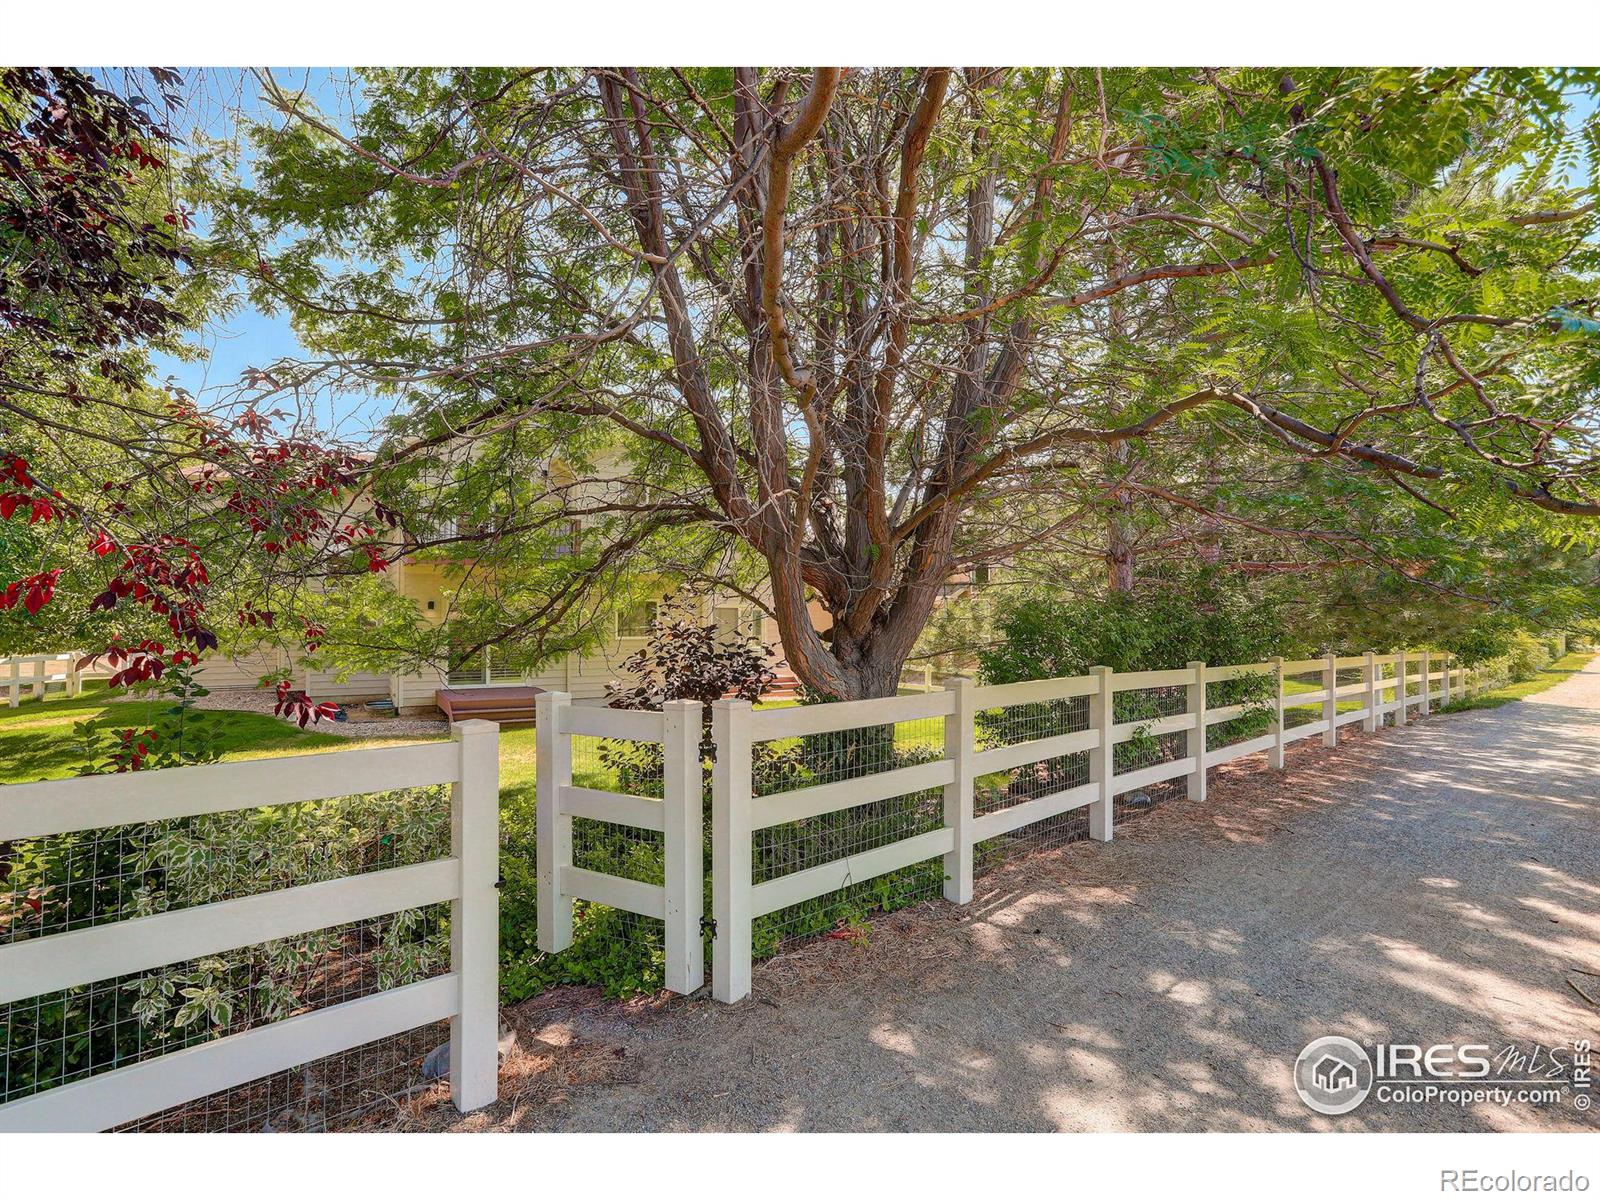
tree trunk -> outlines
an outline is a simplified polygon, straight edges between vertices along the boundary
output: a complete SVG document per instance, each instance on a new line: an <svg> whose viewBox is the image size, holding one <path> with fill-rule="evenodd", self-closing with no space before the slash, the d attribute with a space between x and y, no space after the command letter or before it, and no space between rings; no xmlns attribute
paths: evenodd
<svg viewBox="0 0 1600 1200"><path fill-rule="evenodd" d="M837 609L823 597L833 621L832 629L820 635L813 627L809 609L796 587L774 587L781 601L773 607L788 666L808 689L843 700L878 698L897 695L902 669L928 622L949 573L949 545L936 550L923 570L908 569L906 577L874 607L869 621L846 605ZM864 632L851 632L864 625Z"/></svg>
<svg viewBox="0 0 1600 1200"><path fill-rule="evenodd" d="M1126 506L1120 499L1117 503L1119 511L1112 514L1107 521L1107 539L1108 589L1114 593L1128 593L1134 591L1136 551L1128 534L1126 519Z"/></svg>

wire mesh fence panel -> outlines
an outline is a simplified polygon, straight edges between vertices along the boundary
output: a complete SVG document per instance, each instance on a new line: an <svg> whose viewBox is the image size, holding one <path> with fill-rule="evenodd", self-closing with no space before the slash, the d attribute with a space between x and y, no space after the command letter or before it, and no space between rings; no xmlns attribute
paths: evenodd
<svg viewBox="0 0 1600 1200"><path fill-rule="evenodd" d="M944 753L944 718L932 717L756 742L752 763L752 791L757 797L866 777L899 768L940 759Z"/></svg>
<svg viewBox="0 0 1600 1200"><path fill-rule="evenodd" d="M1339 689L1364 683L1364 667L1356 666L1337 668L1335 672L1335 686ZM1364 709L1368 703L1364 691L1336 697L1336 713L1340 715Z"/></svg>
<svg viewBox="0 0 1600 1200"><path fill-rule="evenodd" d="M976 715L976 748L982 751L1088 730L1090 724L1090 697L1077 697L979 710ZM1089 782L1089 752L1081 751L978 776L974 785L974 814L980 817ZM1012 856L1046 850L1087 835L1087 810L1079 810L1043 819L974 845L974 872L989 871Z"/></svg>
<svg viewBox="0 0 1600 1200"><path fill-rule="evenodd" d="M449 1091L445 1068L450 1025L442 1022L386 1037L151 1115L117 1128L116 1132L195 1133L306 1132L354 1131L369 1126L389 1129L419 1107L441 1103Z"/></svg>
<svg viewBox="0 0 1600 1200"><path fill-rule="evenodd" d="M624 996L657 991L665 984L665 928L663 920L598 903L579 900L574 905L572 948L560 954L582 964L581 970L563 978L599 986L609 995Z"/></svg>
<svg viewBox="0 0 1600 1200"><path fill-rule="evenodd" d="M1088 808L1084 807L1042 819L997 837L976 842L973 849L974 872L981 875L1014 858L1055 849L1068 843L1089 838Z"/></svg>
<svg viewBox="0 0 1600 1200"><path fill-rule="evenodd" d="M1113 774L1124 774L1180 760L1188 756L1188 730L1158 734L1143 727L1149 723L1187 712L1189 705L1188 687L1181 686L1135 689L1118 692L1113 703L1114 722L1118 724L1137 723L1132 738L1112 746ZM1147 811L1165 801L1185 794L1186 782L1181 777L1120 791L1113 798L1113 821L1119 822Z"/></svg>
<svg viewBox="0 0 1600 1200"><path fill-rule="evenodd" d="M941 899L944 883L942 858L933 858L865 880L849 883L842 888L757 918L752 927L752 958L758 961L779 953L804 940L822 936L864 942L867 918L874 912L894 912L916 903Z"/></svg>
<svg viewBox="0 0 1600 1200"><path fill-rule="evenodd" d="M1114 799L1113 805L1114 821L1119 824L1126 820L1138 817L1169 801L1184 798L1187 793L1187 782L1182 776L1119 793Z"/></svg>
<svg viewBox="0 0 1600 1200"><path fill-rule="evenodd" d="M1143 727L1163 718L1185 713L1188 707L1188 688L1183 686L1123 690L1116 694L1113 707L1114 721L1118 724L1136 724L1131 737L1115 745L1112 752L1115 773L1121 774L1178 760L1187 755L1187 731L1156 733Z"/></svg>
<svg viewBox="0 0 1600 1200"><path fill-rule="evenodd" d="M585 817L574 817L572 821L572 866L643 883L659 885L664 882L665 862L664 836L662 832Z"/></svg>
<svg viewBox="0 0 1600 1200"><path fill-rule="evenodd" d="M1273 719L1276 678L1272 671L1253 671L1228 679L1209 682L1206 686L1206 711L1237 707L1242 709L1237 715L1208 725L1206 735L1206 750L1214 751L1264 735L1269 731Z"/></svg>
<svg viewBox="0 0 1600 1200"><path fill-rule="evenodd" d="M551 957L562 961L541 964L538 977L550 981L579 981L597 984L616 995L655 990L663 985L665 960L664 921L603 904L581 900L574 903L572 947ZM665 797L665 753L659 742L576 734L570 736L573 785L581 787L660 799ZM665 837L662 831L579 816L572 818L572 865L578 869L659 886L665 880ZM709 868L709 839L704 851Z"/></svg>
<svg viewBox="0 0 1600 1200"><path fill-rule="evenodd" d="M1050 758L977 777L974 786L974 816L982 816L1008 809L1025 802L1062 792L1089 782L1089 753L1085 751Z"/></svg>
<svg viewBox="0 0 1600 1200"><path fill-rule="evenodd" d="M450 816L448 790L438 787L374 793L331 800L148 822L0 843L0 945L189 907L429 861L448 854Z"/></svg>
<svg viewBox="0 0 1600 1200"><path fill-rule="evenodd" d="M993 708L979 709L976 714L976 747L980 750L996 748L1084 730L1089 727L1090 699L1087 695Z"/></svg>
<svg viewBox="0 0 1600 1200"><path fill-rule="evenodd" d="M664 795L665 761L661 743L585 735L571 735L572 783L577 786L661 799Z"/></svg>
<svg viewBox="0 0 1600 1200"><path fill-rule="evenodd" d="M1380 709L1373 718L1374 728L1379 729L1392 726L1396 723L1394 713L1381 711L1382 706L1392 702L1393 697L1392 693L1386 690L1389 686L1391 681L1386 673L1379 678L1377 685L1376 702Z"/></svg>
<svg viewBox="0 0 1600 1200"><path fill-rule="evenodd" d="M434 786L154 821L0 843L0 945L448 858L451 852L451 805L448 787ZM449 905L440 903L225 951L0 1004L0 1104L37 1095L56 1087L450 971ZM319 1093L322 1119L342 1118L344 1100ZM351 1068L334 1055L317 1077L330 1078ZM194 1128L208 1128L203 1101L185 1119Z"/></svg>
<svg viewBox="0 0 1600 1200"><path fill-rule="evenodd" d="M0 1005L0 1102L6 1102L320 1009L449 972L448 904L436 904L137 972Z"/></svg>
<svg viewBox="0 0 1600 1200"><path fill-rule="evenodd" d="M758 742L753 749L752 788L757 797L871 777L895 769L936 761L944 756L944 719L920 718L907 721ZM943 789L927 788L757 830L752 834L752 882L758 884L827 863L872 851L943 827ZM755 920L754 955L764 958L796 939L858 927L867 911L889 911L942 893L944 869L937 858L844 886L834 892L778 910Z"/></svg>
<svg viewBox="0 0 1600 1200"><path fill-rule="evenodd" d="M1323 677L1320 670L1284 674L1284 729L1289 730L1322 720L1322 700L1297 701L1297 697L1314 693L1320 693L1323 689Z"/></svg>

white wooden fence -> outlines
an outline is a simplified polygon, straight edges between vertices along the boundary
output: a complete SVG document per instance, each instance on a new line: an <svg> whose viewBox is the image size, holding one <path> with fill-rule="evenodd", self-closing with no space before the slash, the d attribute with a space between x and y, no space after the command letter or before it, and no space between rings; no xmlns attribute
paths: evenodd
<svg viewBox="0 0 1600 1200"><path fill-rule="evenodd" d="M943 859L945 899L964 904L972 898L975 845L1057 815L1087 807L1090 837L1111 841L1115 796L1181 777L1191 799L1205 799L1207 769L1258 752L1281 770L1287 745L1314 736L1335 747L1341 727L1358 721L1370 732L1391 712L1397 725L1471 690L1477 676L1425 652L1215 666L1194 662L1181 669L1127 673L1098 668L1085 676L980 687L960 677L929 693L813 706L758 709L740 700L713 703L712 866L713 996L734 1002L750 994L753 921L764 915L936 857ZM699 920L702 907L700 705L674 701L663 714L573 705L564 693L539 697L539 946L551 952L571 943L572 900L584 899L667 919L668 987L681 994L704 984ZM753 754L757 743L929 719L943 720L943 754L939 759L770 795L753 794ZM941 827L758 883L752 877L752 836L761 829L934 788L944 789ZM666 746L667 778L664 801L572 786L570 741L573 735L661 742ZM571 818L575 815L666 832L665 885L648 886L572 867ZM1088 782L975 816L975 781L984 776L1078 753L1088 755ZM979 712L1077 698L1088 698L1090 727L977 750ZM1244 715L1250 704L1207 707L1207 686L1253 673L1273 678L1269 732L1208 751L1206 729ZM1145 720L1115 722L1115 696L1123 691L1186 688L1186 711ZM1172 760L1116 774L1114 747L1135 737L1184 734L1185 754ZM1286 693L1285 680L1315 673L1321 687ZM1315 719L1291 726L1286 709L1314 708ZM1362 678L1341 685L1338 674L1358 668Z"/></svg>
<svg viewBox="0 0 1600 1200"><path fill-rule="evenodd" d="M669 701L662 712L633 711L574 704L566 693L548 692L536 697L537 747L537 872L538 946L547 953L565 950L573 941L573 901L583 899L664 921L667 989L686 995L704 984L702 930L704 880L701 753L702 705L689 701ZM576 786L572 783L572 737L583 736L661 744L664 764L663 799ZM578 816L663 834L665 880L657 886L572 865L572 822Z"/></svg>
<svg viewBox="0 0 1600 1200"><path fill-rule="evenodd" d="M452 742L371 749L0 787L0 843L117 826L439 784L452 784L451 857L0 944L0 1004L431 904L450 902L451 972L344 1002L71 1082L0 1106L0 1131L91 1131L112 1127L360 1045L440 1020L450 1020L450 1094L462 1112L493 1103L497 1093L498 1023L498 726L471 720L454 726Z"/></svg>
<svg viewBox="0 0 1600 1200"><path fill-rule="evenodd" d="M69 698L81 695L82 683L85 678L100 678L110 673L104 666L80 670L78 665L83 653L74 651L51 654L17 655L0 658L0 687L7 688L9 707L18 708L24 688L30 690L33 697L42 700L50 686L61 686Z"/></svg>

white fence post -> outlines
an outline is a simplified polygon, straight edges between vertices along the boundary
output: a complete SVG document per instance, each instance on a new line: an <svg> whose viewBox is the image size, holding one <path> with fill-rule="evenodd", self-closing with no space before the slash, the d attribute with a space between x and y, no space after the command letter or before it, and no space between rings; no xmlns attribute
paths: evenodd
<svg viewBox="0 0 1600 1200"><path fill-rule="evenodd" d="M973 896L973 857L972 824L974 817L974 799L975 709L973 680L957 676L945 680L944 689L953 693L953 710L944 719L944 756L952 762L954 778L944 789L944 825L954 831L954 847L944 857L944 899L957 904L968 904Z"/></svg>
<svg viewBox="0 0 1600 1200"><path fill-rule="evenodd" d="M713 997L730 1004L749 995L751 988L752 942L752 707L748 701L722 699L713 703L713 735L716 751L713 779L712 835L713 839Z"/></svg>
<svg viewBox="0 0 1600 1200"><path fill-rule="evenodd" d="M1421 669L1422 679L1419 715L1425 717L1429 715L1431 711L1432 683L1431 679L1432 667L1432 657L1430 651L1424 649L1421 654Z"/></svg>
<svg viewBox="0 0 1600 1200"><path fill-rule="evenodd" d="M1451 655L1446 651L1442 656L1442 688L1441 707L1447 707L1451 702L1452 693L1451 682Z"/></svg>
<svg viewBox="0 0 1600 1200"><path fill-rule="evenodd" d="M573 942L573 900L563 893L561 874L571 866L572 842L572 816L561 813L561 794L571 783L572 760L571 739L562 726L572 698L563 692L544 692L536 697L536 803L537 943L540 950L551 953L567 949Z"/></svg>
<svg viewBox="0 0 1600 1200"><path fill-rule="evenodd" d="M1402 727L1408 724L1407 673L1407 656L1402 648L1397 653L1395 668L1396 694L1395 725Z"/></svg>
<svg viewBox="0 0 1600 1200"><path fill-rule="evenodd" d="M451 853L461 866L460 895L451 905L451 965L460 982L459 1012L450 1021L450 1082L452 1103L463 1113L492 1104L497 1098L499 1019L498 992L499 898L498 818L499 810L498 724L489 721L470 720L457 723L450 734L460 749L460 778L452 789Z"/></svg>
<svg viewBox="0 0 1600 1200"><path fill-rule="evenodd" d="M21 668L20 658L13 656L10 660L9 705L12 709L18 707L20 703L20 690Z"/></svg>
<svg viewBox="0 0 1600 1200"><path fill-rule="evenodd" d="M48 674L47 659L43 656L34 658L34 673L33 698L42 702L46 698Z"/></svg>
<svg viewBox="0 0 1600 1200"><path fill-rule="evenodd" d="M703 778L701 758L702 706L699 701L677 700L664 704L664 901L666 989L686 996L704 985L704 948L701 927L704 906L703 827Z"/></svg>
<svg viewBox="0 0 1600 1200"><path fill-rule="evenodd" d="M1322 716L1326 726L1322 735L1322 740L1325 747L1333 748L1337 746L1337 675L1336 656L1331 651L1326 657L1323 673L1325 696L1322 708Z"/></svg>
<svg viewBox="0 0 1600 1200"><path fill-rule="evenodd" d="M1114 823L1114 748L1111 740L1114 722L1113 669L1105 666L1097 666L1090 669L1100 686L1090 698L1090 725L1099 735L1089 753L1089 779L1098 785L1096 797L1089 806L1089 830L1091 839L1107 842L1113 839Z"/></svg>
<svg viewBox="0 0 1600 1200"><path fill-rule="evenodd" d="M1372 733L1376 731L1380 722L1379 707L1381 700L1381 690L1379 686L1379 676L1380 670L1375 660L1376 656L1375 652L1369 650L1365 655L1363 667L1363 680L1366 685L1365 696L1365 713L1362 724L1363 733Z"/></svg>
<svg viewBox="0 0 1600 1200"><path fill-rule="evenodd" d="M82 683L78 668L79 658L77 653L73 653L68 663L67 694L68 698L76 698L81 695Z"/></svg>
<svg viewBox="0 0 1600 1200"><path fill-rule="evenodd" d="M1273 715L1270 731L1275 739L1269 751L1269 762L1272 769L1285 770L1285 754L1284 685L1283 660L1282 656L1274 656L1271 660L1274 670L1274 688Z"/></svg>
<svg viewBox="0 0 1600 1200"><path fill-rule="evenodd" d="M1196 801L1205 801L1207 774L1205 760L1207 741L1206 715L1207 703L1206 662L1190 661L1187 666L1195 680L1188 685L1188 713L1194 717L1194 726L1187 731L1187 752L1194 760L1194 766L1187 778L1187 798Z"/></svg>

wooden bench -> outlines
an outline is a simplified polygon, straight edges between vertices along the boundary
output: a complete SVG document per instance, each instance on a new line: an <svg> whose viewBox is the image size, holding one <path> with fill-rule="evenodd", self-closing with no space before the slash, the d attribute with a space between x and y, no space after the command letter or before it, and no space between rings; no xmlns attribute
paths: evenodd
<svg viewBox="0 0 1600 1200"><path fill-rule="evenodd" d="M439 689L435 693L436 704L450 722L475 718L496 721L503 724L532 723L535 718L535 698L546 689L533 686L492 687Z"/></svg>

